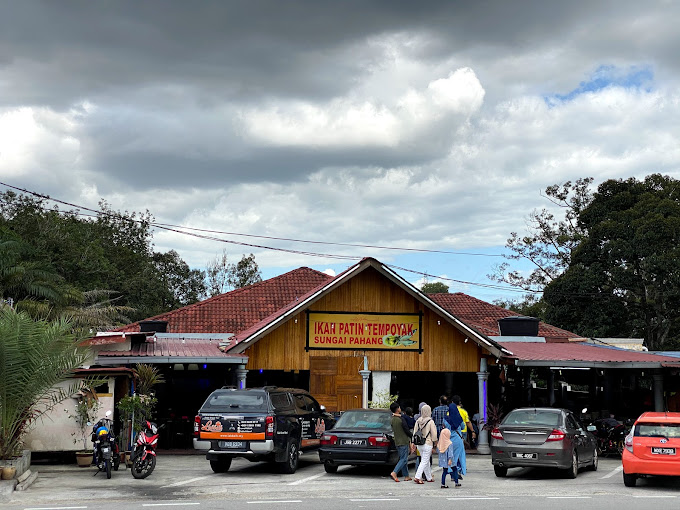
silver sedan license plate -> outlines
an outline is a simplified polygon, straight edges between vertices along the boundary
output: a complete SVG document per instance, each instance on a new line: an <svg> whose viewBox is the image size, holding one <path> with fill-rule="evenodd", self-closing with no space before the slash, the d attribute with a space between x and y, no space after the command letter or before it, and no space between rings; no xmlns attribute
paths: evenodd
<svg viewBox="0 0 680 510"><path fill-rule="evenodd" d="M245 448L245 442L243 441L219 441L219 447L221 448L234 449L241 449Z"/></svg>
<svg viewBox="0 0 680 510"><path fill-rule="evenodd" d="M537 459L537 453L512 453L512 457L520 459Z"/></svg>
<svg viewBox="0 0 680 510"><path fill-rule="evenodd" d="M671 455L675 455L676 453L676 449L674 448L654 447L652 447L652 454Z"/></svg>

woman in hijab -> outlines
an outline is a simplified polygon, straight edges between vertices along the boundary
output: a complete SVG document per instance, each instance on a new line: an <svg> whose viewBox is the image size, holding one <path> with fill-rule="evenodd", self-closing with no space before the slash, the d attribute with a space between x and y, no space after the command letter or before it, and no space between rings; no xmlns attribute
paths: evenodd
<svg viewBox="0 0 680 510"><path fill-rule="evenodd" d="M456 465L458 473L457 474L459 478L466 474L466 459L465 448L462 436L462 430L464 423L457 406L454 402L449 405L449 410L444 422L445 428L450 429L450 436L454 449L454 464Z"/></svg>
<svg viewBox="0 0 680 510"><path fill-rule="evenodd" d="M417 421L420 417L423 406L427 405L426 402L420 402L418 408L418 413L414 415L414 420ZM416 447L416 465L417 467L420 463L421 457L421 453L418 447Z"/></svg>
<svg viewBox="0 0 680 510"><path fill-rule="evenodd" d="M455 487L460 487L457 468L455 458L455 449L452 441L451 440L451 432L448 428L444 428L441 432L437 446L439 453L439 464L442 468L441 488L449 488L446 484L446 478L447 474L451 474L451 478L455 483Z"/></svg>
<svg viewBox="0 0 680 510"><path fill-rule="evenodd" d="M418 484L423 484L422 476L423 472L428 482L434 482L431 470L430 459L433 448L437 440L437 429L431 417L431 409L429 405L423 405L421 409L421 415L416 422L414 429L414 434L420 431L426 442L422 445L418 446L421 455L421 459L417 469L414 481Z"/></svg>

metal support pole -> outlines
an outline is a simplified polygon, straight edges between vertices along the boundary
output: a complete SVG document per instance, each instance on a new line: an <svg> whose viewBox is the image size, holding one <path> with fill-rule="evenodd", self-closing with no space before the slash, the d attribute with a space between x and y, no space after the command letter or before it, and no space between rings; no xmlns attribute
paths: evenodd
<svg viewBox="0 0 680 510"><path fill-rule="evenodd" d="M362 377L362 408L368 408L368 403L369 399L368 396L369 380L371 372L368 368L368 361L367 356L364 356L364 369L359 371Z"/></svg>
<svg viewBox="0 0 680 510"><path fill-rule="evenodd" d="M477 374L478 380L478 408L481 419L477 449L477 453L487 455L491 453L488 438L488 431L484 429L487 419L487 413L488 399L487 386L489 374L487 370L487 360L483 357L480 361L480 370Z"/></svg>
<svg viewBox="0 0 680 510"><path fill-rule="evenodd" d="M656 374L656 372L653 376L654 407L655 412L665 412L664 394L663 379L663 374L660 373Z"/></svg>

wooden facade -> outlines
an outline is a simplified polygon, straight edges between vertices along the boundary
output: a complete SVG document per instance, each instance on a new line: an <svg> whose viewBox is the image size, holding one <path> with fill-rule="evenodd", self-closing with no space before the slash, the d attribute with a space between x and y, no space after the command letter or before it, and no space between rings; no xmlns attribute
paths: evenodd
<svg viewBox="0 0 680 510"><path fill-rule="evenodd" d="M358 372L363 366L363 355L368 356L368 367L370 371L411 372L475 372L479 370L480 358L486 354L474 341L465 342L466 335L416 298L373 268L369 267L308 306L309 311L363 313L422 313L422 353L403 351L323 350L306 350L307 329L306 324L306 311L302 311L247 348L244 352L249 358L246 368L250 370L281 370L285 371L310 370L310 391L330 410L339 410L360 406L362 394L362 379Z"/></svg>

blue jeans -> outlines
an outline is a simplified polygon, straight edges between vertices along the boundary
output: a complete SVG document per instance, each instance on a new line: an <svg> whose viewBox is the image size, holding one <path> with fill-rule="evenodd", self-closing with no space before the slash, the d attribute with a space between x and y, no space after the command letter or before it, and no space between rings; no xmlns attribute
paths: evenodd
<svg viewBox="0 0 680 510"><path fill-rule="evenodd" d="M399 460L392 472L396 473L398 477L401 470L402 476L409 477L408 466L408 460L409 448L408 444L403 446L397 446L397 450L399 454Z"/></svg>
<svg viewBox="0 0 680 510"><path fill-rule="evenodd" d="M458 470L456 466L451 467L447 467L445 466L442 470L442 474L441 485L444 486L446 485L446 478L447 474L451 475L451 478L456 484L459 483ZM449 470L451 470L451 471L449 474Z"/></svg>

